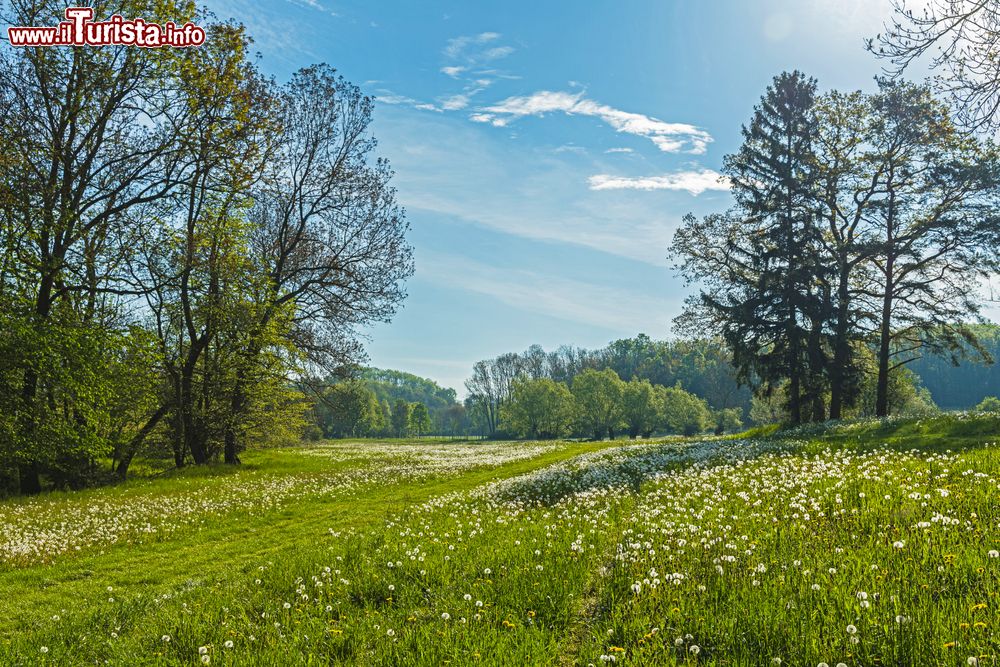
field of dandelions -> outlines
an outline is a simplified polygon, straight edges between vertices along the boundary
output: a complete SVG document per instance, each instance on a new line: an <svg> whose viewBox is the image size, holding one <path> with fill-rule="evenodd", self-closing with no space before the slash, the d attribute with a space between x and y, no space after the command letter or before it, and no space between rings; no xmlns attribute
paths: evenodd
<svg viewBox="0 0 1000 667"><path fill-rule="evenodd" d="M1000 665L1000 418L947 417L922 422L866 423L799 430L781 438L585 443L349 443L268 452L239 472L152 480L79 494L0 504L0 626L0 665L609 665L942 665Z"/></svg>

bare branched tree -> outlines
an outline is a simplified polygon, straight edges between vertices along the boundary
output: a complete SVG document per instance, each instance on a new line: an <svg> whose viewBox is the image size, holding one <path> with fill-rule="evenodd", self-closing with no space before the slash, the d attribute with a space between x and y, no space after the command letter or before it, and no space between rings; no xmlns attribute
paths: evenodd
<svg viewBox="0 0 1000 667"><path fill-rule="evenodd" d="M867 41L867 49L887 61L886 73L895 78L923 59L936 74L932 80L935 90L945 96L955 109L957 121L970 130L988 132L1000 129L1000 0L932 0L917 10L904 0L893 0L894 14L882 33Z"/></svg>

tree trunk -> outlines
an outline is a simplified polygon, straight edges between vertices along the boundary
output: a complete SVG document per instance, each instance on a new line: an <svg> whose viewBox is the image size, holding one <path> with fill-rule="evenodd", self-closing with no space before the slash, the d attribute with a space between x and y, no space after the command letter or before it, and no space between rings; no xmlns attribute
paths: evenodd
<svg viewBox="0 0 1000 667"><path fill-rule="evenodd" d="M119 460L115 468L115 474L120 481L124 481L126 480L129 467L134 455L133 453L125 453Z"/></svg>
<svg viewBox="0 0 1000 667"><path fill-rule="evenodd" d="M116 467L115 472L119 479L123 481L126 479L129 466L136 453L144 440L148 435L156 426L168 410L166 404L160 406L147 422L133 438L129 442L124 449L123 453Z"/></svg>
<svg viewBox="0 0 1000 667"><path fill-rule="evenodd" d="M200 349L196 352L193 345L189 355L189 361L181 369L179 404L183 447L189 453L196 464L205 464L209 458L202 429L198 428L194 415L194 372L197 359L200 354Z"/></svg>
<svg viewBox="0 0 1000 667"><path fill-rule="evenodd" d="M876 417L885 417L889 415L888 393L891 349L891 324L892 302L891 288L887 288L886 292L883 298L882 319L880 330L880 342L878 356L878 373L876 403Z"/></svg>
<svg viewBox="0 0 1000 667"><path fill-rule="evenodd" d="M810 421L817 423L825 421L826 417L824 375L828 368L828 363L823 350L822 321L819 317L815 317L811 327L808 342L809 369L808 380L808 396L810 403ZM825 305L822 312L826 312Z"/></svg>
<svg viewBox="0 0 1000 667"><path fill-rule="evenodd" d="M25 371L22 389L23 419L23 430L29 441L34 431L34 404L37 387L38 377L34 370L29 368ZM41 486L38 463L33 460L18 466L19 488L19 493L23 495L34 495L41 492Z"/></svg>
<svg viewBox="0 0 1000 667"><path fill-rule="evenodd" d="M238 380L232 392L229 419L226 426L224 441L224 463L236 465L241 463L238 453L240 449L236 425L242 422L246 401L245 393L243 389L242 380Z"/></svg>
<svg viewBox="0 0 1000 667"><path fill-rule="evenodd" d="M848 400L848 384L849 376L847 367L851 360L850 338L850 313L849 270L846 265L842 262L839 269L838 288L838 307L834 338L834 356L832 365L830 369L831 393L830 406L830 419L839 420L843 418L843 410Z"/></svg>
<svg viewBox="0 0 1000 667"><path fill-rule="evenodd" d="M228 464L236 465L242 463L238 455L238 443L235 431L232 427L227 427L225 435L224 462Z"/></svg>
<svg viewBox="0 0 1000 667"><path fill-rule="evenodd" d="M812 415L812 421L816 423L824 422L826 420L825 407L825 402L821 394L818 393L813 396Z"/></svg>
<svg viewBox="0 0 1000 667"><path fill-rule="evenodd" d="M26 441L31 442L35 429L35 421L34 408L38 384L38 374L33 368L29 367L24 372L21 396L23 415L23 422L22 426ZM35 306L35 312L39 322L47 320L52 308L52 292L54 281L51 272L46 271L41 277L39 284L39 290ZM38 462L33 460L25 464L19 465L19 490L22 495L34 495L41 492L40 472Z"/></svg>
<svg viewBox="0 0 1000 667"><path fill-rule="evenodd" d="M801 423L801 380L798 367L794 367L791 372L789 391L789 406L790 420L793 425L797 425Z"/></svg>
<svg viewBox="0 0 1000 667"><path fill-rule="evenodd" d="M19 492L23 495L35 495L40 493L42 489L41 487L40 476L37 463L31 462L27 464L22 464L18 466L19 486Z"/></svg>

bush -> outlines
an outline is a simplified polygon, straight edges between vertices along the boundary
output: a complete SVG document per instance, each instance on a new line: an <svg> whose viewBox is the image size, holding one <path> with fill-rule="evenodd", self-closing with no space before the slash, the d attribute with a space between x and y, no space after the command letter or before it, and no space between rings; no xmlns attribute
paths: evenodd
<svg viewBox="0 0 1000 667"><path fill-rule="evenodd" d="M993 396L988 396L976 406L975 411L978 412L1000 412L1000 398Z"/></svg>

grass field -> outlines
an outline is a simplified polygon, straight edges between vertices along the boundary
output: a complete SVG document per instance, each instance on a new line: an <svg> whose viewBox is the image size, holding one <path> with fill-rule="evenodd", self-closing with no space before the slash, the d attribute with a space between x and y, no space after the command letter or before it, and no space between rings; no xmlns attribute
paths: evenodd
<svg viewBox="0 0 1000 667"><path fill-rule="evenodd" d="M453 443L439 442L333 443L311 448L249 452L244 467L188 469L101 490L0 503L0 664L433 665L673 665L1000 665L1000 417L947 416L929 420L840 425L771 436L643 443Z"/></svg>

